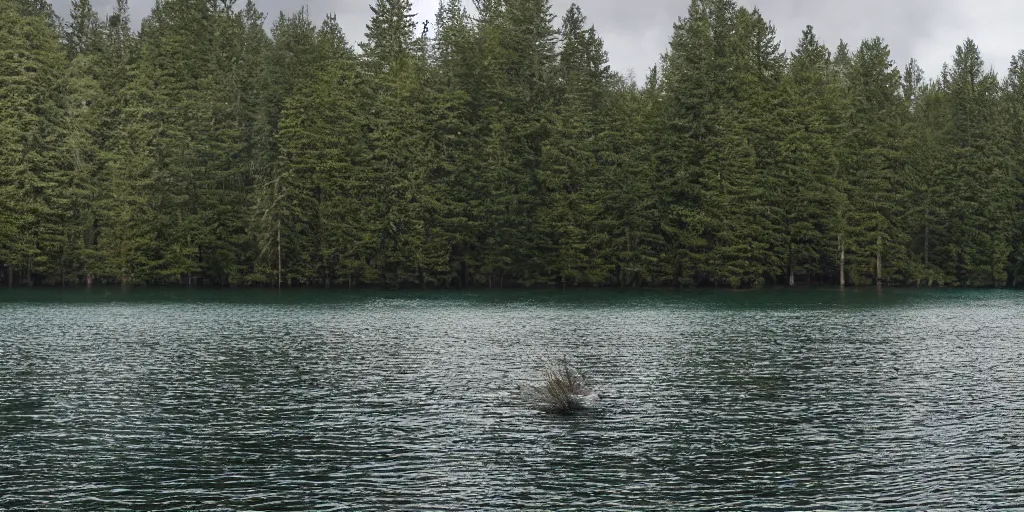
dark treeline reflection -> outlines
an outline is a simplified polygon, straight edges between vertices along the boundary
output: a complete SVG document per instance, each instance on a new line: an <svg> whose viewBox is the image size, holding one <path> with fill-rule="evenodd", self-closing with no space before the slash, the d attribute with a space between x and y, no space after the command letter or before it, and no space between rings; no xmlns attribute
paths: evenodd
<svg viewBox="0 0 1024 512"><path fill-rule="evenodd" d="M304 12L281 14L264 29L265 16L250 1L162 0L133 33L125 0L102 20L86 0L75 0L69 20L59 20L44 0L0 0L0 269L9 284L190 283L339 286L706 285L741 287L800 282L910 285L1013 286L1023 273L1024 53L1014 58L1004 78L987 71L976 44L967 39L930 81L913 60L900 70L881 38L827 48L808 26L793 53L783 52L771 23L729 0L695 0L676 25L667 52L641 83L611 71L601 38L576 5L557 18L546 0L476 0L470 11L456 0L444 2L429 30L414 23L409 0L376 0L363 44L351 45L332 16L317 25Z"/></svg>

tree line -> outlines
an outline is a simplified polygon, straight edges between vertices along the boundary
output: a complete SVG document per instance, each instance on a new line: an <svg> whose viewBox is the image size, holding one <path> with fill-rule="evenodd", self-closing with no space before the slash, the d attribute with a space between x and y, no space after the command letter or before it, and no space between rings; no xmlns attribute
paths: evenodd
<svg viewBox="0 0 1024 512"><path fill-rule="evenodd" d="M280 15L269 25L251 0L241 7L232 0L159 0L135 32L124 0L102 20L87 0L73 0L69 21L61 20L45 0L0 0L0 268L9 285L107 283L136 284L197 283L276 286L755 286L803 283L974 286L1015 286L1024 275L1024 51L1014 57L1003 79L987 69L976 44L967 39L932 80L913 61L899 69L882 38L828 48L808 26L794 51L784 53L771 22L730 0L693 0L686 16L677 20L667 51L641 82L611 70L601 37L575 4L557 18L547 0L474 0L471 11L458 0L445 0L429 30L415 22L409 0L375 0L363 43L351 45L333 15L314 25L306 11Z"/></svg>

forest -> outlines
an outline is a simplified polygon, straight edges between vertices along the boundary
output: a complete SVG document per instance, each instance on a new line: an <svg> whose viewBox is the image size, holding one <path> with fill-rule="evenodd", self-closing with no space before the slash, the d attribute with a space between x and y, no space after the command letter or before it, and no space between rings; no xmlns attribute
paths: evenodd
<svg viewBox="0 0 1024 512"><path fill-rule="evenodd" d="M715 286L733 288L805 284L913 286L1010 287L1024 283L1024 54L1015 55L1004 77L988 69L972 39L952 49L951 61L929 78L914 60L899 67L881 37L829 47L808 26L793 51L784 50L770 21L730 0L694 0L678 20L658 64L640 79L611 70L601 37L577 5L555 14L548 0L444 0L429 27L415 23L409 0L374 0L362 43L352 45L333 16L315 23L304 9L268 19L251 0L241 7L232 0L159 0L136 32L125 0L101 18L88 0L75 0L66 20L44 0L0 0L0 273L7 286L116 284L133 285L470 287Z"/></svg>

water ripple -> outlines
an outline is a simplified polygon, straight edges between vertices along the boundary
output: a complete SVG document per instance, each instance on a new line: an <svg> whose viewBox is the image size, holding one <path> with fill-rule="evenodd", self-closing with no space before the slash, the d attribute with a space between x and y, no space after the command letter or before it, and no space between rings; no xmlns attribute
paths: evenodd
<svg viewBox="0 0 1024 512"><path fill-rule="evenodd" d="M1020 469L1024 463L1024 318L1021 299L1011 292L909 293L881 296L809 292L803 295L764 292L758 295L601 295L586 300L554 294L372 295L302 301L0 301L0 509L329 510L601 509L606 510L967 510L1024 508ZM603 397L598 408L576 417L550 417L523 406L514 384L534 377L544 357L571 353L591 373Z"/></svg>

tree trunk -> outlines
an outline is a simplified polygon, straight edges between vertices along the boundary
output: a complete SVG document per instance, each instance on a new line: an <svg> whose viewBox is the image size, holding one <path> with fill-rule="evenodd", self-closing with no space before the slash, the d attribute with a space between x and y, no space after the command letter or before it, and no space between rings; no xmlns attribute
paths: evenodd
<svg viewBox="0 0 1024 512"><path fill-rule="evenodd" d="M876 285L881 287L882 283L882 272L881 237L879 236L877 240L876 253Z"/></svg>
<svg viewBox="0 0 1024 512"><path fill-rule="evenodd" d="M841 288L845 286L846 282L845 275L845 247L840 234L839 239L840 260L839 271L839 283Z"/></svg>
<svg viewBox="0 0 1024 512"><path fill-rule="evenodd" d="M278 221L277 230L277 260L278 288L281 289L282 285L282 267L281 244L281 240L280 221Z"/></svg>
<svg viewBox="0 0 1024 512"><path fill-rule="evenodd" d="M789 253L789 263L788 261L789 272L788 281L789 287L795 287L795 282L794 267L792 246L790 246Z"/></svg>
<svg viewBox="0 0 1024 512"><path fill-rule="evenodd" d="M631 240L630 235L630 230L628 226L625 229L625 233L627 254L629 254L631 260L635 261L633 255L631 254L632 250ZM619 275L620 287L624 287L627 283L625 282L626 274L621 265L618 265Z"/></svg>
<svg viewBox="0 0 1024 512"><path fill-rule="evenodd" d="M929 227L926 223L925 227L924 250L924 259L925 269L927 277L927 286L931 288L931 273L929 269L929 235Z"/></svg>

